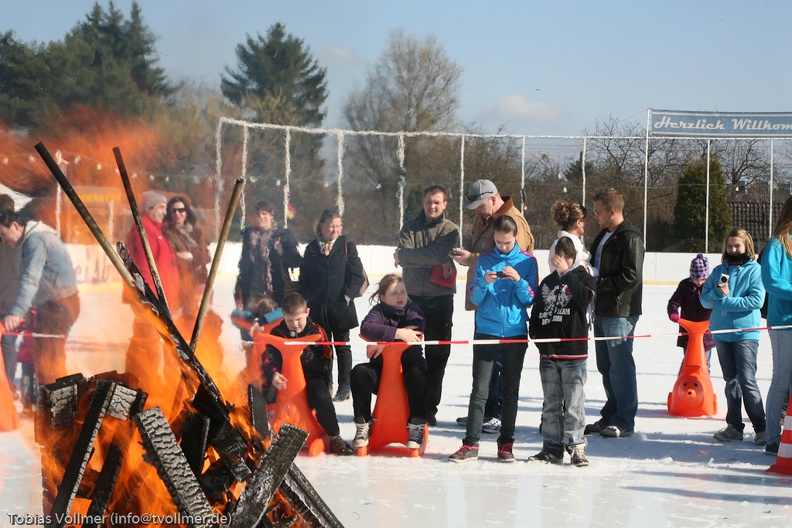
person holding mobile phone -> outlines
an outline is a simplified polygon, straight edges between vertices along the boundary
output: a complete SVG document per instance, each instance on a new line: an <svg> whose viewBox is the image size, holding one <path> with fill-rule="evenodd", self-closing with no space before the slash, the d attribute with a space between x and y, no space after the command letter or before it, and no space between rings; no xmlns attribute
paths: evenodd
<svg viewBox="0 0 792 528"><path fill-rule="evenodd" d="M473 344L472 389L469 402L465 436L461 447L448 458L453 462L462 462L477 459L486 403L489 393L490 381L496 361L499 357L502 365L503 395L502 417L497 444L497 460L504 462L514 462L513 445L521 376L527 345L527 330L528 314L526 309L533 304L538 281L538 267L535 257L517 246L517 223L510 217L505 215L498 218L493 225L495 248L479 256L469 294L470 299L477 307L475 321L476 327L474 340L513 340L517 342L489 344Z"/></svg>
<svg viewBox="0 0 792 528"><path fill-rule="evenodd" d="M715 268L703 286L700 301L703 307L712 309L709 330L746 329L760 327L760 309L765 299L765 289L762 281L761 268L757 262L752 237L745 229L735 228L728 235L725 241L721 264ZM765 445L766 418L761 395L756 379L759 330L742 330L733 332L713 334L715 338L715 345L726 385L725 392L727 406L726 427L714 434L714 439L721 442L742 441L744 436L744 426L741 408L743 404L754 429L754 444Z"/></svg>

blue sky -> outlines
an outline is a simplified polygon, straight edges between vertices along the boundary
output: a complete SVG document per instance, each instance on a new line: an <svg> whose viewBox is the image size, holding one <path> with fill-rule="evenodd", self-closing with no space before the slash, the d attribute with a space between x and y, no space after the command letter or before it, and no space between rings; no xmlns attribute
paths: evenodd
<svg viewBox="0 0 792 528"><path fill-rule="evenodd" d="M327 127L342 126L341 109L351 89L364 85L366 74L386 48L390 32L398 27L419 38L433 33L451 58L463 68L459 118L466 123L477 122L486 132L495 132L500 124L513 133L577 135L612 117L644 126L647 108L714 111L792 111L792 76L789 35L792 18L792 2L773 1L757 2L723 0L609 1L505 1L473 2L441 0L355 1L285 0L278 2L259 0L139 0L145 21L156 35L161 67L177 78L193 78L217 87L224 66L235 66L234 48L249 34L265 33L274 22L283 22L289 32L303 39L328 73ZM58 41L91 10L94 0L0 0L0 31L13 30L20 41ZM128 17L132 0L116 0L115 5Z"/></svg>

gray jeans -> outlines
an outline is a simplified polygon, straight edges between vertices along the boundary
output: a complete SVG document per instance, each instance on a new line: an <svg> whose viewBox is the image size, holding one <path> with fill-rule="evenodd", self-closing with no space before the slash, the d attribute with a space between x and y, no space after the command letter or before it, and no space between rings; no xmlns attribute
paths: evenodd
<svg viewBox="0 0 792 528"><path fill-rule="evenodd" d="M585 397L584 388L587 378L586 360L559 360L541 359L539 368L544 397L542 420L543 450L558 456L562 456L565 448L570 451L577 445L586 446L586 440L584 436L585 422Z"/></svg>

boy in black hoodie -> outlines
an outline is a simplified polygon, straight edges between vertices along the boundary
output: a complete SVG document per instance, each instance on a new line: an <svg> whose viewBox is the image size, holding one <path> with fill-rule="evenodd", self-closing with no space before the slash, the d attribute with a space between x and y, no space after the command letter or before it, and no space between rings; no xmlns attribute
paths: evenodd
<svg viewBox="0 0 792 528"><path fill-rule="evenodd" d="M332 359L332 348L327 345L311 345L303 349L300 357L306 384L306 393L309 407L316 411L316 419L330 437L330 451L334 454L348 456L355 453L351 446L341 438L337 417L329 388ZM289 339L296 339L307 336L319 334L321 341L327 341L325 332L311 321L306 300L297 292L285 296L281 305L284 320L270 332L273 335ZM288 381L282 373L283 358L281 352L272 345L267 345L262 357L263 392L268 401L274 401L275 390L284 390Z"/></svg>
<svg viewBox="0 0 792 528"><path fill-rule="evenodd" d="M542 419L543 450L527 460L563 464L564 449L571 454L571 463L579 467L589 465L585 455L586 441L584 436L585 422L584 387L587 376L588 339L587 309L594 297L595 279L581 266L573 267L577 251L569 238L560 238L556 245L553 263L556 270L543 280L533 307L529 324L529 334L532 339L549 339L553 341L536 343L540 353L540 374L544 396Z"/></svg>

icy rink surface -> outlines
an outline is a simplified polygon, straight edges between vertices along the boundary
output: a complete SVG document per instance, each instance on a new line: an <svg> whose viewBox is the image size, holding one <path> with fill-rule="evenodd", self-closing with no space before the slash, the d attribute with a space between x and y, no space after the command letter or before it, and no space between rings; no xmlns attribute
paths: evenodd
<svg viewBox="0 0 792 528"><path fill-rule="evenodd" d="M588 467L561 466L524 461L542 448L538 430L542 402L537 349L530 344L524 365L515 446L516 464L497 463L495 435L483 435L479 460L458 465L446 458L460 446L465 431L455 423L456 418L466 414L471 382L471 345L454 345L445 378L443 401L424 458L299 456L297 464L345 526L375 527L590 526L737 527L741 526L784 527L792 526L792 478L764 472L775 460L752 443L753 431L748 420L745 441L720 445L711 435L724 426L725 406L720 368L713 350L712 377L719 403L719 413L711 418L682 419L668 415L666 399L674 384L682 355L674 343L676 326L667 320L664 308L675 286L645 286L643 312L635 334L656 337L636 339L635 348L640 402L634 437L617 439L589 436ZM121 291L88 288L81 292L82 312L69 340L69 368L87 376L110 369L123 370L123 357L131 326L131 311L118 303ZM8 514L41 514L38 448L33 442L32 420L24 418L21 430L0 434L0 526L11 526ZM238 349L238 332L230 324L232 277L220 277L215 288L215 310L226 319L222 338L229 373L233 373L243 364ZM605 397L591 344L586 395L588 422L597 420ZM465 313L460 280L454 319L454 339L472 339L473 312ZM761 335L758 380L764 399L770 382L772 366L769 338ZM350 442L354 434L351 400L336 405L343 436ZM353 346L354 364L365 360L363 345ZM367 298L356 300L360 319L368 312Z"/></svg>

